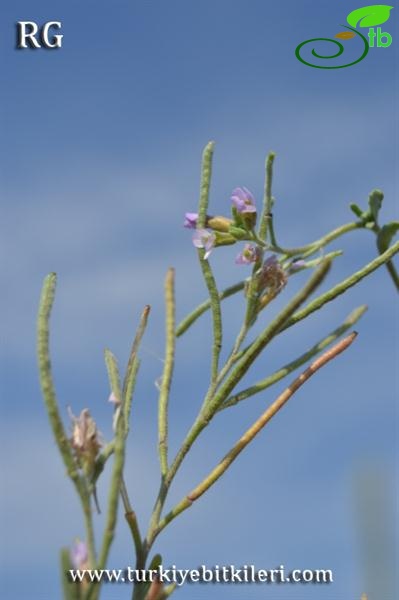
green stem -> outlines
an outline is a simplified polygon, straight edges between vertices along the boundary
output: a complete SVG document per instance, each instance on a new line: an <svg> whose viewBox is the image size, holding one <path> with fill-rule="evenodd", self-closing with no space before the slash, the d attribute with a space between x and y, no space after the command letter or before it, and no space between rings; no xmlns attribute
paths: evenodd
<svg viewBox="0 0 399 600"><path fill-rule="evenodd" d="M349 330L361 317L367 309L367 306L363 305L353 311L345 320L341 325L303 354L293 361L285 365L266 378L228 398L219 408L218 412L235 405L240 402L268 388L282 379L307 362Z"/></svg>
<svg viewBox="0 0 399 600"><path fill-rule="evenodd" d="M81 501L83 511L85 527L87 550L88 548L88 561L91 569L96 563L95 540L93 522L90 498L89 494L86 498ZM93 585L90 587L94 587Z"/></svg>
<svg viewBox="0 0 399 600"><path fill-rule="evenodd" d="M222 346L222 317L219 297L219 293L217 288L215 279L208 261L203 258L204 254L204 250L200 249L198 251L202 271L208 290L212 315L213 327L212 361L211 364L211 384L215 384L217 378L220 354Z"/></svg>
<svg viewBox="0 0 399 600"><path fill-rule="evenodd" d="M135 335L131 349L124 379L122 397L123 395L123 408L126 430L125 437L129 432L129 426L132 400L140 363L137 356L139 347L146 328L150 311L150 306L146 305L141 315L139 325ZM136 556L136 563L141 564L142 560L143 548L142 541L136 514L132 507L125 482L122 476L121 481L120 491L125 513L125 519L131 532L135 548Z"/></svg>
<svg viewBox="0 0 399 600"><path fill-rule="evenodd" d="M165 358L159 397L158 425L159 443L159 456L162 476L165 477L168 469L168 406L170 391L171 381L173 373L175 349L175 307L174 284L174 269L169 269L166 277L165 286L166 322L166 341Z"/></svg>
<svg viewBox="0 0 399 600"><path fill-rule="evenodd" d="M180 322L176 329L176 336L179 337L188 330L190 326L203 314L210 309L211 305L211 301L208 299L202 303L186 317ZM241 281L227 288L218 294L219 302L231 296L244 289L245 285L245 281Z"/></svg>
<svg viewBox="0 0 399 600"><path fill-rule="evenodd" d="M138 349L146 328L150 311L150 306L146 305L141 315L139 324L132 346L127 366L123 384L123 392L122 392L126 424L127 428L129 428L131 404L139 366L139 362L137 358Z"/></svg>
<svg viewBox="0 0 399 600"><path fill-rule="evenodd" d="M112 471L108 501L106 521L103 536L102 544L97 565L97 569L104 569L106 565L111 545L114 538L117 519L118 503L123 473L125 454L126 430L124 416L122 411L117 419L116 426L114 456L113 470ZM87 600L97 600L100 592L100 585L98 584L90 587L89 591L87 595Z"/></svg>
<svg viewBox="0 0 399 600"><path fill-rule="evenodd" d="M351 222L341 226L330 232L321 238L303 246L289 249L283 248L279 246L270 246L270 251L284 254L287 257L297 255L301 255L301 258L305 258L309 256L341 236L353 230L366 228L363 222Z"/></svg>
<svg viewBox="0 0 399 600"><path fill-rule="evenodd" d="M266 174L265 179L263 207L258 232L258 236L260 240L265 241L267 236L267 232L269 231L270 243L276 245L273 227L273 223L272 210L273 206L272 189L273 167L275 156L275 152L270 152L266 158L265 169Z"/></svg>
<svg viewBox="0 0 399 600"><path fill-rule="evenodd" d="M210 141L206 146L203 152L202 159L201 173L200 194L197 225L197 229L202 229L206 226L206 222L208 209L210 184L212 173L212 161L215 143Z"/></svg>
<svg viewBox="0 0 399 600"><path fill-rule="evenodd" d="M125 519L130 529L132 536L135 548L136 555L136 559L137 563L141 564L143 549L142 540L138 523L136 515L131 505L125 482L122 476L120 490L122 501L124 506L125 514Z"/></svg>
<svg viewBox="0 0 399 600"><path fill-rule="evenodd" d="M287 402L302 385L321 368L340 353L347 349L354 340L357 334L354 332L325 353L313 363L298 377L293 381L275 401L257 420L244 434L207 477L166 515L159 525L158 533L180 514L188 508L214 484L226 471L240 454L256 436Z"/></svg>
<svg viewBox="0 0 399 600"><path fill-rule="evenodd" d="M89 490L85 478L80 475L78 466L72 451L69 439L66 434L59 411L52 374L49 346L49 322L55 295L56 281L56 273L51 273L45 279L40 300L37 331L37 346L40 383L45 404L53 435L66 468L67 474L73 483L79 496L84 516L89 562L92 566L96 563L95 544Z"/></svg>
<svg viewBox="0 0 399 600"><path fill-rule="evenodd" d="M219 358L222 344L222 319L219 295L215 279L208 261L204 258L205 254L205 250L199 247L198 255L203 276L208 290L213 322L213 341L211 371L211 384L215 384L217 378ZM214 147L214 142L209 142L203 151L201 174L200 197L198 213L197 229L205 228L209 199L210 186L212 171L212 162Z"/></svg>
<svg viewBox="0 0 399 600"><path fill-rule="evenodd" d="M273 338L296 310L314 291L319 286L326 276L331 266L331 261L324 261L312 275L305 285L291 300L286 306L273 320L268 326L257 338L247 351L218 391L209 407L209 411L212 415L224 401L228 396L232 390L242 378L259 355L266 346Z"/></svg>
<svg viewBox="0 0 399 600"><path fill-rule="evenodd" d="M186 455L201 432L208 424L220 406L245 374L254 361L262 350L294 312L310 295L323 280L327 274L330 267L330 261L324 261L305 285L289 303L270 324L258 337L224 383L197 418L188 433L169 470L166 485L170 484Z"/></svg>
<svg viewBox="0 0 399 600"><path fill-rule="evenodd" d="M37 347L40 383L45 404L53 435L67 471L67 474L74 484L81 499L84 498L87 492L84 482L78 471L78 467L73 454L69 439L66 433L60 416L52 374L49 347L49 321L54 300L56 284L56 273L51 273L45 278L40 301L38 317L37 334Z"/></svg>
<svg viewBox="0 0 399 600"><path fill-rule="evenodd" d="M303 309L294 314L284 326L281 330L282 331L304 319L312 313L345 292L371 273L391 259L399 250L399 242L396 242L382 254L361 269L345 279L341 282L329 290L312 301Z"/></svg>

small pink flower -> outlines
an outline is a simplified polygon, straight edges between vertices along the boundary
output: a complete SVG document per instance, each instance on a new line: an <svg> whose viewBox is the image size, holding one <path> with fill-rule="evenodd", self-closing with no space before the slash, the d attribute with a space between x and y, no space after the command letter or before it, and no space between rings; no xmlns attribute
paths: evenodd
<svg viewBox="0 0 399 600"><path fill-rule="evenodd" d="M197 229L193 234L192 240L193 244L196 248L204 248L206 252L205 251L204 259L208 258L215 245L216 237L214 233L210 232L205 229Z"/></svg>
<svg viewBox="0 0 399 600"><path fill-rule="evenodd" d="M259 259L260 254L260 250L258 246L253 244L246 244L241 252L237 256L234 263L239 264L247 265L255 262Z"/></svg>
<svg viewBox="0 0 399 600"><path fill-rule="evenodd" d="M255 200L251 192L247 188L243 187L236 187L232 193L231 200L233 204L239 213L256 213L256 209Z"/></svg>
<svg viewBox="0 0 399 600"><path fill-rule="evenodd" d="M186 228L191 229L195 229L197 225L198 215L198 213L190 212L186 212L185 214L185 218L183 226Z"/></svg>

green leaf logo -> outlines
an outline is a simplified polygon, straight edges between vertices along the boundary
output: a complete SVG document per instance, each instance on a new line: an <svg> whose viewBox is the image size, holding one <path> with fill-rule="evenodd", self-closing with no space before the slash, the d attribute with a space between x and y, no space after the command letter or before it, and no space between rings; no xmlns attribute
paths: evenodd
<svg viewBox="0 0 399 600"><path fill-rule="evenodd" d="M347 22L353 27L371 27L383 24L389 19L390 13L392 6L384 5L372 5L353 10L347 17Z"/></svg>

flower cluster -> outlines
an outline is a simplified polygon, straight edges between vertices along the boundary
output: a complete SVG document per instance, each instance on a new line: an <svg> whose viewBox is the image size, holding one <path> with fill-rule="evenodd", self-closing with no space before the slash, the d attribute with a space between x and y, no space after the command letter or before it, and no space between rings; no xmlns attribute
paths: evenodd
<svg viewBox="0 0 399 600"><path fill-rule="evenodd" d="M184 227L193 230L192 242L195 247L204 249L204 259L207 259L215 247L247 240L243 248L236 256L235 263L239 265L247 265L254 264L257 268L252 287L246 291L256 297L259 310L268 304L285 286L287 282L288 275L303 267L300 261L291 264L285 270L277 259L276 255L271 255L263 263L264 246L255 233L255 228L257 217L257 209L253 194L245 187L238 187L233 190L230 198L232 215L231 220L225 217L207 215L205 221L205 228L198 226L199 213L193 212L185 213Z"/></svg>
<svg viewBox="0 0 399 600"><path fill-rule="evenodd" d="M255 201L253 194L246 187L236 187L231 194L232 212L232 219L222 216L213 216L207 215L205 221L205 228L198 227L198 213L194 212L186 212L183 227L194 230L192 239L194 246L205 250L204 258L207 259L215 246L228 245L233 244L240 240L249 240L253 238L254 228L256 224L257 212ZM249 264L257 261L260 255L260 250L257 246L247 244L240 256L236 260L237 264Z"/></svg>

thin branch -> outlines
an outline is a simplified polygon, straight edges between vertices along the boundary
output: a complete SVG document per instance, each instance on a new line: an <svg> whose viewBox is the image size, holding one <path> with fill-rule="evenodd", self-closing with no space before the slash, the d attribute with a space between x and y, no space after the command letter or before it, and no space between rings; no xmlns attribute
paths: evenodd
<svg viewBox="0 0 399 600"><path fill-rule="evenodd" d="M304 303L315 290L324 280L330 269L331 261L324 261L311 276L307 282L303 287L271 322L259 335L244 355L219 389L213 400L209 405L209 413L212 415L225 400L233 389L242 378L256 359L266 346L280 330L299 306Z"/></svg>
<svg viewBox="0 0 399 600"><path fill-rule="evenodd" d="M146 305L143 310L131 349L127 366L123 383L122 394L123 409L124 411L126 427L127 427L126 435L128 434L129 430L131 407L137 375L140 364L137 355L140 344L146 328L150 311L150 306Z"/></svg>
<svg viewBox="0 0 399 600"><path fill-rule="evenodd" d="M270 324L258 337L224 383L222 385L211 400L207 404L205 410L201 412L189 431L169 470L167 481L170 484L186 455L201 432L205 428L212 418L221 404L223 403L233 389L239 382L262 350L294 312L310 295L323 280L327 274L330 267L329 261L324 261L305 285Z"/></svg>
<svg viewBox="0 0 399 600"><path fill-rule="evenodd" d="M122 480L125 455L126 432L124 414L121 412L116 422L115 442L114 451L114 459L108 499L107 513L101 549L97 565L97 569L104 569L106 565L111 545L114 538L117 519L118 503ZM95 585L90 587L89 591L87 595L87 600L97 600L100 592L100 585Z"/></svg>
<svg viewBox="0 0 399 600"><path fill-rule="evenodd" d="M211 301L208 299L203 302L197 307L188 315L180 322L176 329L176 336L179 337L188 330L190 326L203 314L210 309L211 305ZM221 301L241 291L245 288L245 280L237 283L227 288L218 294L219 300Z"/></svg>
<svg viewBox="0 0 399 600"><path fill-rule="evenodd" d="M48 416L55 440L67 471L69 477L73 482L81 499L87 492L82 479L79 474L77 465L72 450L69 439L65 431L59 411L55 388L53 381L49 348L49 321L54 300L56 284L56 273L51 273L45 278L42 291L39 308L37 330L37 350L40 382L43 396Z"/></svg>
<svg viewBox="0 0 399 600"><path fill-rule="evenodd" d="M58 404L52 374L49 347L49 322L55 295L56 281L56 273L51 273L45 279L40 300L37 330L37 347L40 383L48 416L55 440L67 471L67 475L73 483L79 496L84 516L89 559L90 564L94 566L96 558L94 533L90 501L90 493L85 478L80 475L78 466L72 451L71 445L64 428L59 411Z"/></svg>
<svg viewBox="0 0 399 600"><path fill-rule="evenodd" d="M358 333L353 332L325 353L315 361L284 390L282 394L277 398L245 433L206 478L166 515L159 525L158 533L163 529L177 516L188 508L214 484L226 471L238 456L265 426L279 411L302 385L320 369L350 346Z"/></svg>
<svg viewBox="0 0 399 600"><path fill-rule="evenodd" d="M208 290L212 314L213 326L213 340L211 370L211 384L215 384L217 378L219 358L222 344L222 318L219 294L214 276L208 260L204 258L206 251L202 248L198 248L198 255L202 272ZM206 223L206 215L208 210L210 186L212 171L212 163L214 147L214 142L209 142L204 150L202 160L201 174L200 197L198 213L197 229L204 228Z"/></svg>
<svg viewBox="0 0 399 600"><path fill-rule="evenodd" d="M382 254L361 269L345 279L341 282L329 290L312 301L303 309L294 314L291 319L287 322L281 330L282 331L304 319L312 313L345 292L371 273L391 259L395 254L399 252L399 242L396 242Z"/></svg>
<svg viewBox="0 0 399 600"><path fill-rule="evenodd" d="M179 323L176 329L176 336L179 337L185 333L197 319L210 309L211 303L209 298L200 304ZM250 281L250 277L245 280L238 282L219 293L219 300L221 301L245 289L246 284ZM298 272L308 268L312 268L319 265L324 259L333 259L342 255L342 251L339 250L328 253L323 256L306 262L305 266L294 273L293 276Z"/></svg>
<svg viewBox="0 0 399 600"><path fill-rule="evenodd" d="M300 255L303 259L313 254L320 249L323 248L333 241L346 233L350 232L357 229L364 229L365 227L364 222L349 222L333 230L319 239L300 247L286 249L279 246L268 248L272 251L284 254L286 257Z"/></svg>
<svg viewBox="0 0 399 600"><path fill-rule="evenodd" d="M169 269L165 282L166 325L166 342L164 366L160 388L158 418L159 452L161 471L162 476L165 477L168 469L168 406L171 382L174 366L175 344L175 306L174 283L174 269Z"/></svg>
<svg viewBox="0 0 399 600"><path fill-rule="evenodd" d="M274 245L276 244L274 236L272 221L272 210L273 206L272 189L273 167L275 156L275 152L270 152L266 158L265 167L266 174L265 179L263 207L259 225L258 236L262 241L266 240L268 229L269 231L270 243Z"/></svg>
<svg viewBox="0 0 399 600"><path fill-rule="evenodd" d="M268 388L276 383L307 362L349 330L361 317L367 311L367 306L363 305L353 311L345 320L341 325L316 344L309 350L294 360L282 367L266 378L228 398L225 403L220 406L219 411L235 405L240 402Z"/></svg>

